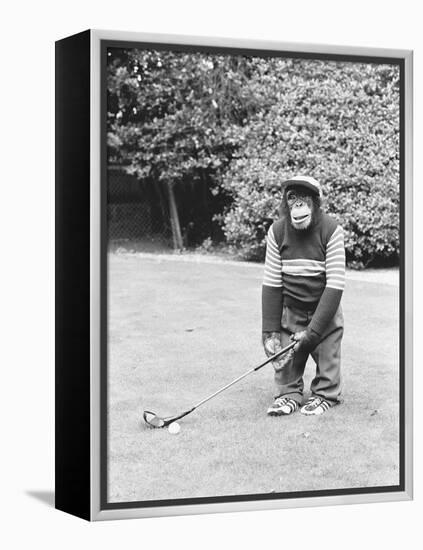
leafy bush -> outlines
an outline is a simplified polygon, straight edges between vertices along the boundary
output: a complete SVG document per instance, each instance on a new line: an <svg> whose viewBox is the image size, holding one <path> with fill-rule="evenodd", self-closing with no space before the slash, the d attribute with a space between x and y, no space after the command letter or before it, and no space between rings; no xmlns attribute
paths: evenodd
<svg viewBox="0 0 423 550"><path fill-rule="evenodd" d="M237 248L245 258L258 260L264 257L266 229L276 216L281 197L280 182L296 174L312 175L323 184L325 211L335 216L344 227L347 258L351 265L361 266L378 261L396 261L399 253L399 72L398 66L313 60L261 59L252 59L253 69L250 84L256 96L261 94L262 109L254 114L243 127L235 129L238 147L223 178L222 186L234 199L222 219L224 231L228 242Z"/></svg>

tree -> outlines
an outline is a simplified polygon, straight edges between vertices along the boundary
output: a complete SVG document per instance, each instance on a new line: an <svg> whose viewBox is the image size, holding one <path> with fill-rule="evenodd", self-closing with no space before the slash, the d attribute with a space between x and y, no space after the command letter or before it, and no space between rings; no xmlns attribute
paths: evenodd
<svg viewBox="0 0 423 550"><path fill-rule="evenodd" d="M188 181L195 182L199 175L207 177L212 184L218 180L226 167L237 145L236 132L233 128L246 120L257 107L255 99L246 83L248 79L248 59L241 56L228 56L158 50L114 50L109 51L108 68L108 134L109 162L122 166L128 173L136 174L138 178L164 187L168 200L174 247L183 248L182 236L174 187Z"/></svg>

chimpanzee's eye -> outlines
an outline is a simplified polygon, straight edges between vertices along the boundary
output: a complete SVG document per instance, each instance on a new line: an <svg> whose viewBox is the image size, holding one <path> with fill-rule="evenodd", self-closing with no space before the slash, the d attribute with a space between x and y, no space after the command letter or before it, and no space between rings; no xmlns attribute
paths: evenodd
<svg viewBox="0 0 423 550"><path fill-rule="evenodd" d="M297 201L298 200L304 200L308 198L309 194L305 192L297 191L288 191L287 196L287 202L291 204Z"/></svg>

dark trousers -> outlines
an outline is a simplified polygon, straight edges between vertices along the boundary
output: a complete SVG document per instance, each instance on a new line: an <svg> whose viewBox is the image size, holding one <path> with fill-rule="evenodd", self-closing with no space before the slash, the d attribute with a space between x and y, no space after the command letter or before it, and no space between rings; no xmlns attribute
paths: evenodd
<svg viewBox="0 0 423 550"><path fill-rule="evenodd" d="M340 306L329 324L319 344L311 354L316 366L316 373L311 385L311 394L323 397L333 404L339 403L341 392L341 375L340 371L341 347L344 325L342 310ZM303 375L309 353L296 352L290 365L279 371L275 372L275 381L277 388L277 396L288 396L301 404L303 395L304 385ZM290 308L284 305L282 317L282 331L281 336L282 348L292 342L290 338L293 333L305 330L311 320L313 312Z"/></svg>

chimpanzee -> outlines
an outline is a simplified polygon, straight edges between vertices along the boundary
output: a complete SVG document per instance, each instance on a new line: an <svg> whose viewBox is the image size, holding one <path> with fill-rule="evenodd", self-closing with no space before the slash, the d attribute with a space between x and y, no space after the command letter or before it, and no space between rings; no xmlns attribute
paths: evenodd
<svg viewBox="0 0 423 550"><path fill-rule="evenodd" d="M266 413L276 416L292 414L301 407L301 413L308 415L320 415L341 401L340 352L344 326L342 309L340 303L344 288L345 274L345 254L343 229L333 218L322 211L321 204L321 184L311 176L296 176L282 183L283 195L281 207L281 216L268 230L264 276L262 291L262 336L265 353L270 356L294 340L296 344L293 349L280 359L273 362L277 395ZM311 384L311 396L302 406L304 386L303 376L307 360L310 353L316 365L316 372Z"/></svg>

